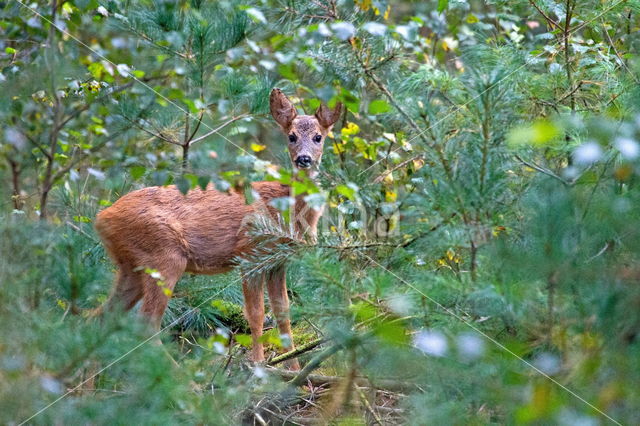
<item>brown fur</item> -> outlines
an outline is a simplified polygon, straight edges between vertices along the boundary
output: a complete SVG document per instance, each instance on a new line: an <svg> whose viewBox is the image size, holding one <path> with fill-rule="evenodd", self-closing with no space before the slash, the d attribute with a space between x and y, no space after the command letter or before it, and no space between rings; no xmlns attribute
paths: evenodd
<svg viewBox="0 0 640 426"><path fill-rule="evenodd" d="M251 185L260 197L251 205L246 205L244 196L238 193L221 193L212 188L191 190L185 196L175 187L148 187L129 193L98 214L95 226L109 254L118 268L117 279L107 307L119 304L127 311L142 299L141 311L158 329L169 299L163 291L164 287L172 290L183 273L216 274L228 271L234 266L234 258L252 248L246 232L246 222L256 213L278 214L269 204L272 199L290 196L290 188L277 182L256 182ZM339 115L340 105L333 110L320 107L315 116L298 116L293 106L282 92L275 88L270 99L272 114L286 133L295 132L300 136L297 143L288 143L292 161L299 155L310 155L315 164L319 163L324 138ZM245 313L252 332L254 361L264 361L263 346L259 341L262 332L264 313L263 278L254 283L244 281ZM291 337L291 329L288 317L289 303L287 295L284 268L268 274L267 288L272 307L281 333ZM307 207L302 196L298 196L294 206L296 230L301 235L307 233L315 234L321 212ZM161 275L162 287L157 279L144 272L145 268L156 269ZM322 134L322 143L311 140L316 133ZM295 361L289 365L295 369L298 365Z"/></svg>

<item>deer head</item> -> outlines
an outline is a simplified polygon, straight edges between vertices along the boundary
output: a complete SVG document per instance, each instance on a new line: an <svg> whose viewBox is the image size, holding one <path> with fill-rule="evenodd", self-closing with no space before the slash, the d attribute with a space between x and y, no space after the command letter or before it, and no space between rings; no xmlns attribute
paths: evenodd
<svg viewBox="0 0 640 426"><path fill-rule="evenodd" d="M333 110L321 104L313 115L298 115L294 106L282 91L276 88L271 92L270 101L271 114L288 138L288 149L294 170L306 169L308 175L313 177L317 174L317 170L321 160L325 138L334 124L340 117L342 110L342 103L337 103Z"/></svg>

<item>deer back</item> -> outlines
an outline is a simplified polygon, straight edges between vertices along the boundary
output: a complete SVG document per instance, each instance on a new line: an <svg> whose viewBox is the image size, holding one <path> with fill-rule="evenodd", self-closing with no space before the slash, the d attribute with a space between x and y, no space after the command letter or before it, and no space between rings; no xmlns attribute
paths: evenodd
<svg viewBox="0 0 640 426"><path fill-rule="evenodd" d="M255 214L269 214L275 219L279 212L269 204L275 198L290 196L290 187L276 182L253 182L253 188L259 195L259 199L247 206L244 195L236 192L222 193L212 188L191 190L185 196L174 186L144 188L125 195L97 216L96 227L109 252L117 263L138 267L156 267L167 253L179 253L187 259L187 272L210 274L226 271L234 266L233 259L250 248L250 239L246 231L247 224ZM298 195L294 208L297 232L314 231L321 213L308 207Z"/></svg>

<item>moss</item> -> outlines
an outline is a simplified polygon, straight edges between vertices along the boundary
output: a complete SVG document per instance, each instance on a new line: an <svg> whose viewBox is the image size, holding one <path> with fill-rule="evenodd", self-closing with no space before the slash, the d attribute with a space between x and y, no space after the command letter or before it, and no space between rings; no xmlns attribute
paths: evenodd
<svg viewBox="0 0 640 426"><path fill-rule="evenodd" d="M219 321L230 330L235 333L250 333L249 325L244 316L243 307L234 303L222 300L217 300L212 305L213 308Z"/></svg>
<svg viewBox="0 0 640 426"><path fill-rule="evenodd" d="M294 342L296 346L300 346L315 340L319 337L315 331L306 323L292 324L292 333ZM278 329L274 327L265 332L263 340L266 354L273 352L278 353L283 353L289 350L281 348L282 343L279 338L279 334Z"/></svg>

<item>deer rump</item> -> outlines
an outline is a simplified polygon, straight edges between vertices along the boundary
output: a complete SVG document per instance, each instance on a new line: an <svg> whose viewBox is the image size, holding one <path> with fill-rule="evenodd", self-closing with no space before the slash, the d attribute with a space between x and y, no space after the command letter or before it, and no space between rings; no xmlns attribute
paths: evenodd
<svg viewBox="0 0 640 426"><path fill-rule="evenodd" d="M165 279L177 268L181 273L188 272L198 274L216 274L226 272L235 266L234 258L250 249L250 241L245 229L247 222L258 209L256 205L266 206L270 215L275 218L278 212L268 204L271 199L290 196L290 187L276 182L254 182L251 187L261 196L255 203L248 205L243 195L237 192L223 193L209 187L205 190L195 189L184 195L175 187L148 187L129 193L98 214L95 225L111 257L118 267L133 268L150 268L159 271Z"/></svg>

